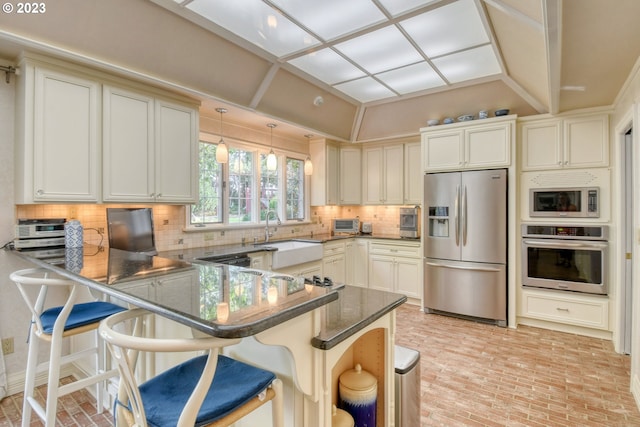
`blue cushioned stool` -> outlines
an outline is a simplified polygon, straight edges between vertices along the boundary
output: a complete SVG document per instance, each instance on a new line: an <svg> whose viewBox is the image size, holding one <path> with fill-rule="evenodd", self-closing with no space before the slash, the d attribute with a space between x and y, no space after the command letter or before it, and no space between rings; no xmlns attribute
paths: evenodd
<svg viewBox="0 0 640 427"><path fill-rule="evenodd" d="M42 268L33 268L16 271L10 274L10 278L17 286L31 313L31 322L24 394L22 426L26 427L30 425L32 410L44 421L46 426L55 426L57 403L59 397L96 384L96 405L98 413L104 410L105 379L118 375L117 368L105 372L104 356L105 350L102 342L96 333L100 321L109 316L125 310L125 308L103 301L95 301L75 304L79 295L85 287L73 281L56 275ZM59 384L61 367L76 360L92 357L96 370L95 374L61 386ZM94 332L94 344L89 348L63 356L63 338L87 332ZM36 374L48 370L48 391L44 408L34 397ZM63 306L45 308L51 288L60 288L69 293ZM40 341L50 342L49 360L39 364L38 357ZM31 288L38 289L34 293Z"/></svg>
<svg viewBox="0 0 640 427"><path fill-rule="evenodd" d="M273 373L235 360L219 354L222 347L238 343L240 339L223 339L210 336L179 338L154 338L142 336L145 317L154 315L144 309L134 309L111 316L102 321L99 330L118 366L120 373L120 382L115 414L117 424L145 426L229 426L263 404L272 401L272 426L282 427L284 423L282 383ZM204 351L205 355L197 356L167 370L140 385L136 381L135 368L140 352L185 352Z"/></svg>

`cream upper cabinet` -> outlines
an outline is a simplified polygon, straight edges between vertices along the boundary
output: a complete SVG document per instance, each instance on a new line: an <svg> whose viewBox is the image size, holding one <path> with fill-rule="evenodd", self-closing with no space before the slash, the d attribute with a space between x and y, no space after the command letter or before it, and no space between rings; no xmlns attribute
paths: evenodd
<svg viewBox="0 0 640 427"><path fill-rule="evenodd" d="M340 204L345 205L359 205L362 201L362 181L361 162L362 154L360 148L348 147L340 147Z"/></svg>
<svg viewBox="0 0 640 427"><path fill-rule="evenodd" d="M415 143L407 143L404 147L404 204L421 204L423 194L423 174L421 162L421 145L419 141Z"/></svg>
<svg viewBox="0 0 640 427"><path fill-rule="evenodd" d="M380 147L363 148L363 190L364 204L403 204L404 200L404 157L403 144Z"/></svg>
<svg viewBox="0 0 640 427"><path fill-rule="evenodd" d="M339 147L325 140L316 140L309 143L310 156L314 164L314 170L311 176L311 205L315 206L332 205L337 205L339 202Z"/></svg>
<svg viewBox="0 0 640 427"><path fill-rule="evenodd" d="M526 121L522 122L519 127L522 146L522 170L541 170L545 169L607 167L609 163L609 135L608 114L596 114L563 118Z"/></svg>
<svg viewBox="0 0 640 427"><path fill-rule="evenodd" d="M197 199L197 112L193 108L159 99L149 95L106 85L103 91L103 109L104 113L103 136L103 200L111 202L146 202L195 203Z"/></svg>
<svg viewBox="0 0 640 427"><path fill-rule="evenodd" d="M100 83L80 74L59 71L43 66L22 62L20 66L22 72L17 81L15 190L15 203L54 202L98 202L99 173L98 160L100 142Z"/></svg>
<svg viewBox="0 0 640 427"><path fill-rule="evenodd" d="M477 123L469 123L465 122L421 129L422 139L423 170L427 172L453 170L491 168L511 165L511 147L515 129L515 116L508 116L504 118L485 119Z"/></svg>

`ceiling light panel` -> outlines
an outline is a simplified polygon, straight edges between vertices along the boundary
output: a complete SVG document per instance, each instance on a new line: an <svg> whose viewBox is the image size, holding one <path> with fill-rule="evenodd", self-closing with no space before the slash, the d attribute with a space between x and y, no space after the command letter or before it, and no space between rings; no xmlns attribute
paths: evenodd
<svg viewBox="0 0 640 427"><path fill-rule="evenodd" d="M366 74L330 48L326 48L319 51L315 52L294 59L288 62L303 71L330 85L362 77Z"/></svg>
<svg viewBox="0 0 640 427"><path fill-rule="evenodd" d="M371 77L365 77L363 78L333 86L337 89L341 91L363 103L390 97L397 95Z"/></svg>
<svg viewBox="0 0 640 427"><path fill-rule="evenodd" d="M379 0L382 5L392 16L396 16L402 13L413 10L419 7L425 6L436 2L440 0Z"/></svg>
<svg viewBox="0 0 640 427"><path fill-rule="evenodd" d="M446 85L442 79L427 62L422 62L405 67L376 75L376 77L397 92L403 94L425 90Z"/></svg>
<svg viewBox="0 0 640 427"><path fill-rule="evenodd" d="M386 17L371 0L272 0L272 3L294 19L326 41L384 21Z"/></svg>
<svg viewBox="0 0 640 427"><path fill-rule="evenodd" d="M335 47L344 54L372 74L404 66L425 60L398 29L394 26L389 26L336 45Z"/></svg>
<svg viewBox="0 0 640 427"><path fill-rule="evenodd" d="M431 58L482 44L488 43L489 39L475 4L474 0L458 0L458 1L400 22L400 24L425 53Z"/></svg>
<svg viewBox="0 0 640 427"><path fill-rule="evenodd" d="M259 0L225 1L195 0L188 4L187 8L220 26L278 57L318 45L320 41L293 23L274 9Z"/></svg>
<svg viewBox="0 0 640 427"><path fill-rule="evenodd" d="M434 65L451 84L493 75L501 73L501 69L493 50L490 44L476 48L441 57L433 60Z"/></svg>

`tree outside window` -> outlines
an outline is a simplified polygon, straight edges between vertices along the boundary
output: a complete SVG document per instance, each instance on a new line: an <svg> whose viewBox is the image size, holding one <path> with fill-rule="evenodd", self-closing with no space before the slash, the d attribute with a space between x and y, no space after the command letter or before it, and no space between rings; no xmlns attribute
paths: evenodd
<svg viewBox="0 0 640 427"><path fill-rule="evenodd" d="M286 191L286 200L285 204L286 208L286 220L299 220L305 218L304 181L304 161L299 159L287 158L286 161L286 181L285 185Z"/></svg>
<svg viewBox="0 0 640 427"><path fill-rule="evenodd" d="M254 221L252 210L254 193L253 189L254 175L254 161L253 152L239 149L229 148L229 224L250 223Z"/></svg>
<svg viewBox="0 0 640 427"><path fill-rule="evenodd" d="M223 205L222 168L220 164L215 161L217 145L200 141L199 148L199 203L191 206L190 223L196 225L201 225L219 223L223 222Z"/></svg>
<svg viewBox="0 0 640 427"><path fill-rule="evenodd" d="M279 214L280 204L279 171L279 168L274 171L269 171L266 166L267 154L260 154L260 221L266 221L266 215L269 210Z"/></svg>

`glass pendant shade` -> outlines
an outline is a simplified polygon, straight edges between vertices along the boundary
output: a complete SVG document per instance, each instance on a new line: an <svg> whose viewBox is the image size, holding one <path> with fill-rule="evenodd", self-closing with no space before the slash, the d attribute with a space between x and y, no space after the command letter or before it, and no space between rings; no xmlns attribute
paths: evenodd
<svg viewBox="0 0 640 427"><path fill-rule="evenodd" d="M308 176L312 175L313 171L313 165L309 157L307 157L304 163L304 174Z"/></svg>
<svg viewBox="0 0 640 427"><path fill-rule="evenodd" d="M216 161L219 163L227 163L228 161L228 151L227 147L222 138L221 139L218 144L216 150Z"/></svg>
<svg viewBox="0 0 640 427"><path fill-rule="evenodd" d="M277 169L277 159L275 154L272 149L267 157L266 161L267 167L268 170L273 171Z"/></svg>

